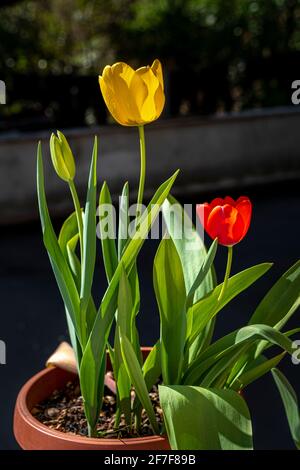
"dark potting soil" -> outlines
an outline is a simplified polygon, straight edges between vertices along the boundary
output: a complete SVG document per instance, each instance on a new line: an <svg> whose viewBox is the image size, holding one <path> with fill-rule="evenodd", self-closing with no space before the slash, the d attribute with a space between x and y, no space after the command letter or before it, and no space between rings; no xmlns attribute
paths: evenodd
<svg viewBox="0 0 300 470"><path fill-rule="evenodd" d="M65 389L59 390L55 390L48 399L36 405L31 411L32 415L39 421L51 429L67 433L83 436L88 436L87 426L87 422L84 414L83 399L80 393L80 387L78 382L67 382ZM125 424L123 416L117 429L115 428L116 408L116 398L106 387L102 407L97 426L98 438L127 438L148 436L153 434L146 412L143 409L140 431L139 434ZM159 404L158 387L154 386L149 394L155 413L158 422L162 425L162 411Z"/></svg>

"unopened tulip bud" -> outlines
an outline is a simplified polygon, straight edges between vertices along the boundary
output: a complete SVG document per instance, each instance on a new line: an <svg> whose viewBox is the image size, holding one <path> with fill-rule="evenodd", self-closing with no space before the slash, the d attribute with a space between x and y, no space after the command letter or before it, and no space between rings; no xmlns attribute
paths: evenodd
<svg viewBox="0 0 300 470"><path fill-rule="evenodd" d="M50 150L52 162L56 172L60 178L66 181L70 181L74 179L76 170L75 165L73 154L71 149L64 135L59 131L57 131L57 136L52 133L50 140Z"/></svg>

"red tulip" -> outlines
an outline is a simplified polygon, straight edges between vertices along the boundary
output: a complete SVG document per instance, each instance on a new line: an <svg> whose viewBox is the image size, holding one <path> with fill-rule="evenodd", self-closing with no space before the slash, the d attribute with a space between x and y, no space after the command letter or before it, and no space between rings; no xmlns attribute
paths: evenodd
<svg viewBox="0 0 300 470"><path fill-rule="evenodd" d="M218 238L218 243L225 246L231 246L241 241L245 236L249 228L252 210L252 204L248 197L242 196L235 201L230 197L228 196L223 199L221 198L216 198L210 203L198 204L196 210L197 210L197 214L204 228L212 239Z"/></svg>

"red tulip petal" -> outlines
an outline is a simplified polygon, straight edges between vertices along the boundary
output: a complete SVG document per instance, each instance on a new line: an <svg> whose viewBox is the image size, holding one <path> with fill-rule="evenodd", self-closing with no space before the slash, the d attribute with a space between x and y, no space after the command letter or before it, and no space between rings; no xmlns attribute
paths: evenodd
<svg viewBox="0 0 300 470"><path fill-rule="evenodd" d="M223 205L228 204L234 207L236 206L236 203L232 197L228 196L227 195L224 199Z"/></svg>
<svg viewBox="0 0 300 470"><path fill-rule="evenodd" d="M237 209L239 213L242 217L244 222L244 236L245 236L249 228L251 220L252 210L252 205L250 200L246 197L240 197L237 201L236 209Z"/></svg>
<svg viewBox="0 0 300 470"><path fill-rule="evenodd" d="M237 204L242 201L245 200L250 201L250 199L246 196L241 196L237 199L236 204Z"/></svg>
<svg viewBox="0 0 300 470"><path fill-rule="evenodd" d="M229 246L239 242L242 239L244 231L244 224L243 219L236 209L227 204L223 207L219 206L215 207L211 212L208 218L207 225L207 231L209 235L213 238L217 237L220 244L222 245Z"/></svg>
<svg viewBox="0 0 300 470"><path fill-rule="evenodd" d="M221 198L217 198L213 199L209 205L211 210L215 207L219 206L223 206L224 204L224 200Z"/></svg>

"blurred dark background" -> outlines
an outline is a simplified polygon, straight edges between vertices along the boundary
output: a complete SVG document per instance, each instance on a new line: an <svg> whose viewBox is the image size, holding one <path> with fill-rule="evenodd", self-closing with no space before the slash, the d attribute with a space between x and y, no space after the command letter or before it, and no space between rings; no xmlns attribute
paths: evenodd
<svg viewBox="0 0 300 470"><path fill-rule="evenodd" d="M57 128L62 129L70 140L77 164L76 181L80 195L84 196L93 135L100 136L99 184L107 178L115 202L125 180L129 180L133 202L137 186L139 165L138 142L135 129L121 128L112 123L100 95L97 76L105 66L121 59L135 67L151 63L158 56L163 64L167 100L162 119L146 128L148 156L146 197L179 166L182 170L173 192L183 202L195 204L217 196L248 194L254 202L253 222L248 236L235 250L233 272L264 261L274 261L272 270L219 314L215 336L222 335L246 323L258 302L280 275L299 258L300 185L300 107L291 104L292 82L300 78L300 1L294 0L111 0L49 0L29 1L5 0L0 3L0 79L6 83L6 105L0 105L0 278L1 308L0 338L7 345L7 365L0 365L0 449L18 449L12 433L12 416L15 399L21 385L44 365L45 361L60 341L67 338L64 310L42 241L37 209L35 182L35 154L37 141L42 139L48 199L54 224L57 230L72 207L66 186L55 176L49 159L48 140L51 132ZM255 448L260 449L293 449L292 442L280 398L270 376L249 387L246 398L253 417ZM151 346L158 336L158 316L152 288L152 264L158 242L149 240L143 248L139 263L143 299L139 319L141 342ZM282 366L300 397L299 369L286 357ZM94 296L100 299L106 285L99 249ZM220 248L216 263L219 279L224 274L225 250ZM297 312L289 326L300 326Z"/></svg>
<svg viewBox="0 0 300 470"><path fill-rule="evenodd" d="M53 127L87 126L106 123L107 117L95 78L107 63L125 58L134 66L149 63L158 56L163 62L167 94L166 116L206 115L215 113L234 112L250 108L290 105L290 86L300 62L300 4L298 0L174 0L53 0L9 1L1 2L0 43L0 76L6 83L9 102L1 111L1 129L18 129L29 130Z"/></svg>

